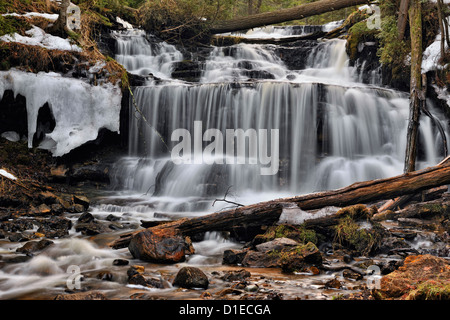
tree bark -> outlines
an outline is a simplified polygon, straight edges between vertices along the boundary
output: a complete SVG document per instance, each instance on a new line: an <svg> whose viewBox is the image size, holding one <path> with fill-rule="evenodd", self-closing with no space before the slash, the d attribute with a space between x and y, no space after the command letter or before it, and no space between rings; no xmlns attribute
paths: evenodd
<svg viewBox="0 0 450 320"><path fill-rule="evenodd" d="M70 0L62 0L60 4L60 10L58 18L50 29L50 33L57 34L64 36L67 34L67 8L68 8L70 4Z"/></svg>
<svg viewBox="0 0 450 320"><path fill-rule="evenodd" d="M408 19L408 14L409 0L402 0L400 4L398 19L397 30L398 28L398 40L402 40L404 37L405 32Z"/></svg>
<svg viewBox="0 0 450 320"><path fill-rule="evenodd" d="M420 109L423 97L421 97L422 87L422 76L421 72L422 58L422 21L421 4L420 0L412 0L411 6L409 10L409 16L411 39L411 69L410 92L410 105L409 122L407 132L407 139L404 172L410 172L415 170L416 157L417 151L417 143L419 128Z"/></svg>
<svg viewBox="0 0 450 320"><path fill-rule="evenodd" d="M284 206L295 204L302 210L314 210L329 206L343 207L355 204L363 204L384 199L390 199L398 196L417 193L417 192L450 183L450 164L439 165L389 178L356 183L340 189L268 201L236 208L203 216L191 218L185 218L157 226L148 229L169 230L176 229L184 235L188 236L207 231L217 231L230 230L236 226L270 225L278 221ZM126 247L134 235L147 229L143 229L124 235L110 245L114 248Z"/></svg>
<svg viewBox="0 0 450 320"><path fill-rule="evenodd" d="M441 42L440 46L441 58L443 60L445 56L445 35L446 33L444 29L444 20L446 20L447 19L443 17L442 12L442 5L441 0L437 0L438 15L439 25L441 33Z"/></svg>
<svg viewBox="0 0 450 320"><path fill-rule="evenodd" d="M269 12L251 15L250 16L224 21L220 21L214 22L211 28L211 33L214 34L244 30L268 25L281 23L299 19L324 13L344 8L367 3L370 1L366 0L320 0L315 2L309 3L296 7Z"/></svg>

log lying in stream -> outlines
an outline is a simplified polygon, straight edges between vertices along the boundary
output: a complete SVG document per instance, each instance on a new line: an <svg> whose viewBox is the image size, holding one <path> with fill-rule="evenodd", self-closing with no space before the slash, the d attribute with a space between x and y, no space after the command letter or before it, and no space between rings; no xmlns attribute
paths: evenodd
<svg viewBox="0 0 450 320"><path fill-rule="evenodd" d="M156 231L159 235L165 231L171 234L175 231L179 234L189 236L208 231L218 231L231 230L234 226L270 225L278 221L284 206L296 205L303 210L314 210L329 206L343 207L355 204L362 204L380 200L391 199L399 196L417 193L421 191L440 186L450 184L450 164L444 162L444 165L438 165L396 176L389 178L355 183L349 186L339 189L268 201L240 207L193 218L184 218L171 222L126 234L109 245L114 248L123 248L129 246L130 242L140 233L148 231Z"/></svg>

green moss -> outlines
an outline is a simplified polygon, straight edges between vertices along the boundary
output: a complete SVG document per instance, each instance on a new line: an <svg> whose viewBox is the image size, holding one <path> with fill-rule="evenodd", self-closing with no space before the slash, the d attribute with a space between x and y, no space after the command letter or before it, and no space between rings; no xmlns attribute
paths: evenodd
<svg viewBox="0 0 450 320"><path fill-rule="evenodd" d="M0 14L0 36L2 36L6 34L13 34L15 33L24 34L25 31L30 29L31 25L25 19L21 17L9 16L1 16Z"/></svg>
<svg viewBox="0 0 450 320"><path fill-rule="evenodd" d="M316 244L318 243L318 237L315 231L308 229L303 226L295 226L291 225L281 224L281 225L270 227L261 237L262 242L270 241L279 238L289 238L294 240L300 243L306 243L310 242Z"/></svg>
<svg viewBox="0 0 450 320"><path fill-rule="evenodd" d="M346 216L341 218L339 224L335 228L335 232L334 245L338 245L343 246L356 251L363 255L368 255L374 251L378 246L381 240L382 235L381 233L381 229L376 225L369 229L361 228L359 224L354 221L350 216Z"/></svg>
<svg viewBox="0 0 450 320"><path fill-rule="evenodd" d="M432 280L427 281L422 283L414 290L409 293L407 299L410 300L450 300L450 283L445 283L439 282Z"/></svg>
<svg viewBox="0 0 450 320"><path fill-rule="evenodd" d="M358 44L362 42L371 41L376 41L376 36L380 31L376 29L369 29L367 26L367 21L360 21L352 26L348 31L347 44L347 52L351 60L356 60L358 52Z"/></svg>

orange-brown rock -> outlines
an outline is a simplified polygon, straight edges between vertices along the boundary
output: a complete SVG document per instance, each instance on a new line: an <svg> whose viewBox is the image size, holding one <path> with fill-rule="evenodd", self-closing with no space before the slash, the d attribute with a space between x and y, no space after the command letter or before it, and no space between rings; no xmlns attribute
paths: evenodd
<svg viewBox="0 0 450 320"><path fill-rule="evenodd" d="M135 258L145 261L161 263L175 263L185 261L185 255L193 252L192 244L188 241L179 233L174 229L165 229L151 228L138 233L133 236L129 244L128 249Z"/></svg>
<svg viewBox="0 0 450 320"><path fill-rule="evenodd" d="M426 254L428 255L414 255L406 257L403 265L393 272L383 277L380 284L381 288L377 291L382 299L414 299L417 295L417 290L423 288L424 284L433 284L435 289L441 289L450 288L450 264L446 259Z"/></svg>

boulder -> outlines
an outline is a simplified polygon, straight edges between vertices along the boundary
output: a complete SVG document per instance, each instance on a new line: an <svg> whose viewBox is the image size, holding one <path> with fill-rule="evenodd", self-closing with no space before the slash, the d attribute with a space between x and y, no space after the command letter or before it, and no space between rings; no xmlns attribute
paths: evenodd
<svg viewBox="0 0 450 320"><path fill-rule="evenodd" d="M235 265L242 264L242 262L246 255L248 251L248 249L240 250L232 249L228 249L224 251L223 257L222 264L227 265Z"/></svg>
<svg viewBox="0 0 450 320"><path fill-rule="evenodd" d="M87 210L89 208L90 204L90 203L89 199L85 196L79 195L73 195L73 202L74 204L78 204L83 206L84 210Z"/></svg>
<svg viewBox="0 0 450 320"><path fill-rule="evenodd" d="M151 277L145 274L145 267L140 265L132 265L127 271L128 278L128 282L129 284L138 285L150 288L164 288L164 283L162 279L160 278Z"/></svg>
<svg viewBox="0 0 450 320"><path fill-rule="evenodd" d="M57 216L52 216L51 218L39 220L40 226L37 232L43 234L48 238L60 238L69 235L69 231L72 227L72 223L69 219Z"/></svg>
<svg viewBox="0 0 450 320"><path fill-rule="evenodd" d="M256 245L256 250L260 252L265 252L274 251L272 250L280 251L289 247L294 247L300 244L296 241L288 238L277 238L271 241L262 243L258 245Z"/></svg>
<svg viewBox="0 0 450 320"><path fill-rule="evenodd" d="M310 265L318 266L322 265L322 256L318 248L313 244L313 243L309 242L303 245L299 245L290 249L282 251L280 255L279 264L283 272L288 272L303 271L307 270Z"/></svg>
<svg viewBox="0 0 450 320"><path fill-rule="evenodd" d="M38 241L32 241L28 242L23 246L15 250L18 252L26 254L32 253L43 250L52 244L53 244L53 241L45 239Z"/></svg>
<svg viewBox="0 0 450 320"><path fill-rule="evenodd" d="M229 271L225 271L225 273L219 278L222 279L224 281L229 282L238 281L242 281L246 279L247 278L251 277L251 273L248 271L244 269L239 270L234 271L234 270Z"/></svg>
<svg viewBox="0 0 450 320"><path fill-rule="evenodd" d="M192 242L186 240L186 238L172 229L146 229L134 235L131 239L128 248L134 258L149 262L164 263L175 263L185 261L185 255L193 252Z"/></svg>
<svg viewBox="0 0 450 320"><path fill-rule="evenodd" d="M173 285L181 287L190 289L191 288L198 288L207 289L209 285L209 281L207 276L201 269L194 267L182 267L178 272L173 282Z"/></svg>
<svg viewBox="0 0 450 320"><path fill-rule="evenodd" d="M450 263L446 259L426 254L428 255L414 255L406 257L403 264L395 271L381 278L380 287L374 292L382 299L450 299Z"/></svg>

